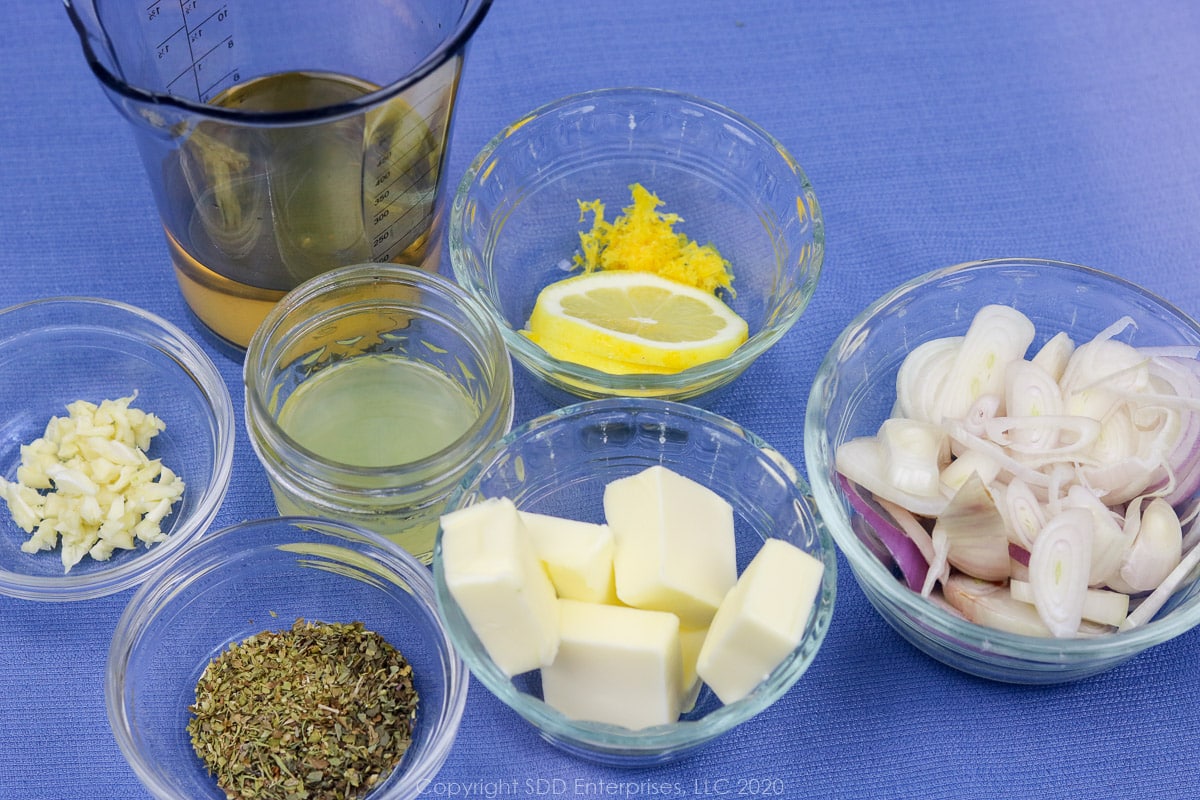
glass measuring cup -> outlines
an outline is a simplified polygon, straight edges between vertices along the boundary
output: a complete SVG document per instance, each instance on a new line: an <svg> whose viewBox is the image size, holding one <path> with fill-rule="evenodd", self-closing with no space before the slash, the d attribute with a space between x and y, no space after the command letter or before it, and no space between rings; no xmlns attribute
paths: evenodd
<svg viewBox="0 0 1200 800"><path fill-rule="evenodd" d="M468 42L492 0L357 0L351 5L318 0L149 0L145 3L64 0L89 64L108 97L132 125L167 240L176 278L189 307L215 334L243 348L275 301L305 280L332 268L367 261L401 261L435 270L440 253L442 169L458 80Z"/></svg>

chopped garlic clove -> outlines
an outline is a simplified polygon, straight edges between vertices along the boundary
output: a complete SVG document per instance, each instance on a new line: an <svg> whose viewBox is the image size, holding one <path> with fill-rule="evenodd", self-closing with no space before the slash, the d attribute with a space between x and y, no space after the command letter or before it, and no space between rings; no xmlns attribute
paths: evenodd
<svg viewBox="0 0 1200 800"><path fill-rule="evenodd" d="M44 505L42 497L35 489L20 483L13 483L0 478L0 495L7 503L14 520L18 526L27 533L31 533L37 526L42 516Z"/></svg>
<svg viewBox="0 0 1200 800"><path fill-rule="evenodd" d="M129 406L136 394L117 400L107 400L98 405L82 400L67 405L70 417L54 417L47 423L44 435L21 448L22 461L17 470L17 483L0 479L0 498L5 499L15 523L32 536L20 546L24 552L33 553L61 546L61 560L67 572L87 554L97 560L107 560L116 549L133 549L138 541L151 545L168 537L161 525L184 491L184 482L173 472L145 455L151 439L166 427L158 417Z"/></svg>
<svg viewBox="0 0 1200 800"><path fill-rule="evenodd" d="M65 495L95 495L98 490L97 484L79 469L69 467L58 464L53 464L46 467L46 472L54 483L55 491Z"/></svg>

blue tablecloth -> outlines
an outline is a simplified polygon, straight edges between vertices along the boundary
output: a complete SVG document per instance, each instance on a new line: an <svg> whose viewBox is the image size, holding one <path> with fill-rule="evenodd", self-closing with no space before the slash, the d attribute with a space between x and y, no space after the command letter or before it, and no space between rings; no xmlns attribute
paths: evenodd
<svg viewBox="0 0 1200 800"><path fill-rule="evenodd" d="M752 0L565 2L498 0L476 36L463 76L449 166L453 183L488 137L521 113L564 94L600 86L653 85L698 94L731 107L764 126L798 157L815 186L828 226L826 268L811 306L789 335L755 364L715 408L761 435L798 464L802 462L802 410L819 358L858 309L898 282L931 269L986 256L1039 256L1093 265L1141 283L1192 313L1200 313L1200 7L1189 0L1150 3L1086 0L807 2ZM678 764L627 773L574 760L552 748L476 683L457 742L429 797L532 797L775 796L791 798L1174 798L1200 795L1200 632L1191 632L1094 679L1050 688L1016 687L973 679L936 663L901 641L870 608L843 561L833 626L813 666L795 687L768 711ZM211 345L178 294L145 176L126 124L102 96L59 4L46 0L9 0L0 10L0 306L53 294L97 295L126 301L167 317L208 345L241 409L239 359ZM0 798L147 798L113 741L104 713L102 681L109 636L131 593L83 603L45 604L0 598ZM218 525L273 513L269 492L239 421L234 478ZM547 408L521 381L519 420Z"/></svg>

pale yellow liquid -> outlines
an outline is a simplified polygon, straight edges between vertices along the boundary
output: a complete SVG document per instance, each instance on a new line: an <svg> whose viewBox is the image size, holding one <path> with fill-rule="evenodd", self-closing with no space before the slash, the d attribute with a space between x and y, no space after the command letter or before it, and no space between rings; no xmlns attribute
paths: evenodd
<svg viewBox="0 0 1200 800"><path fill-rule="evenodd" d="M237 125L210 119L199 123L173 159L164 165L163 180L171 208L163 217L177 279L190 307L214 332L243 348L267 312L284 293L307 279L336 266L371 261L396 261L422 265L434 215L434 200L453 85L435 75L433 84L421 87L433 98L434 111L417 111L400 97L357 115L324 123L272 128ZM252 111L295 111L346 103L379 88L350 77L326 73L291 72L259 78L232 87L213 98L209 104ZM435 136L430 122L443 130Z"/></svg>
<svg viewBox="0 0 1200 800"><path fill-rule="evenodd" d="M479 409L460 385L433 367L395 356L371 354L350 358L320 371L300 385L283 404L277 422L293 439L328 460L363 468L382 468L405 465L433 456L456 442L479 417ZM442 506L414 499L413 507L366 508L346 521L366 527L394 541L426 564L430 562ZM330 516L324 508L308 507L280 487L272 485L280 514ZM443 470L439 467L432 467L431 475Z"/></svg>
<svg viewBox="0 0 1200 800"><path fill-rule="evenodd" d="M391 355L366 355L350 358L320 371L301 384L282 405L277 422L299 444L328 460L358 467L377 468L409 464L436 454L458 440L479 416L479 409L460 385L432 366Z"/></svg>

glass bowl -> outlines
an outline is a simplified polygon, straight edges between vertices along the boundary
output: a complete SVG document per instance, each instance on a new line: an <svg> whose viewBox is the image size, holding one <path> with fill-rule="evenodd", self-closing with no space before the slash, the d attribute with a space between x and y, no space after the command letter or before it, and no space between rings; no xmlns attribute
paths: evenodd
<svg viewBox="0 0 1200 800"><path fill-rule="evenodd" d="M453 511L488 497L510 497L518 509L590 522L603 521L602 497L605 484L658 464L711 488L733 506L739 574L767 538L785 539L822 561L824 570L820 591L799 646L750 695L726 706L705 686L692 710L675 723L634 731L614 725L573 721L541 700L537 670L509 679L490 658L446 587L440 556L441 534L435 547L434 574L440 612L450 636L474 675L497 697L538 730L543 739L566 752L592 761L626 767L644 766L674 760L756 715L788 691L814 660L831 621L836 585L836 552L807 495L807 487L781 455L756 436L724 418L692 406L662 400L613 398L583 402L557 410L518 427L481 458L447 505Z"/></svg>
<svg viewBox="0 0 1200 800"><path fill-rule="evenodd" d="M1082 266L1038 259L999 259L968 263L934 271L910 281L873 302L839 335L820 366L808 402L805 427L805 461L820 512L869 602L902 637L937 660L970 674L998 681L1028 684L1060 683L1100 673L1200 623L1200 584L1194 580L1182 587L1152 622L1131 630L1088 638L1055 639L1014 634L972 623L907 588L876 553L869 526L850 505L839 484L833 461L837 447L854 436L873 435L891 412L898 368L909 350L930 339L963 334L979 307L993 303L1011 305L1026 314L1038 329L1033 349L1061 330L1081 344L1126 315L1137 324L1126 333L1132 345L1200 345L1200 325L1162 299L1115 276Z"/></svg>
<svg viewBox="0 0 1200 800"><path fill-rule="evenodd" d="M185 482L184 494L160 524L168 539L148 547L139 543L135 549L114 551L109 560L99 561L86 556L66 573L58 549L30 554L19 549L29 538L0 502L0 593L26 599L50 601L86 600L125 590L143 580L147 572L167 561L212 523L225 495L232 470L235 418L230 394L216 367L202 349L179 328L145 311L121 303L98 298L62 297L27 302L0 311L0 421L0 475L13 481L22 458L21 447L42 436L51 417L67 417L67 405L80 399L98 404L136 394L133 406L161 417L167 428L153 439L146 455L160 460Z"/></svg>
<svg viewBox="0 0 1200 800"><path fill-rule="evenodd" d="M514 359L532 374L545 395L560 404L608 396L638 396L708 402L786 333L804 311L816 287L824 256L824 222L811 185L794 158L769 134L735 112L701 99L654 88L601 89L563 98L527 114L501 131L477 156L462 179L452 206L448 240L454 276L495 316ZM668 375L615 375L555 358L521 334L541 288L564 277L579 244L580 201L602 200L609 222L631 202L630 185L640 183L663 200L662 211L682 217L676 229L701 244L710 243L731 263L735 293L730 306L749 323L749 338L731 356Z"/></svg>
<svg viewBox="0 0 1200 800"><path fill-rule="evenodd" d="M252 447L266 471L280 514L317 516L352 523L382 534L428 563L443 503L477 455L511 428L514 410L511 360L493 319L451 279L413 266L370 263L337 268L309 280L287 294L268 314L249 343L244 362L245 422ZM357 458L373 448L372 461L345 463L346 454ZM371 363L389 363L390 368L361 374ZM333 393L329 378L340 373L342 390ZM346 378L346 369L360 369L360 377Z"/></svg>
<svg viewBox="0 0 1200 800"><path fill-rule="evenodd" d="M224 800L224 795L193 749L186 728L197 682L208 663L229 645L261 631L289 629L296 619L346 623L359 621L397 648L410 663L419 699L412 744L391 776L369 793L370 800L394 800L416 797L442 767L457 734L467 695L469 675L437 619L431 572L406 552L373 533L344 523L305 517L277 517L244 522L203 537L137 591L114 630L105 676L105 698L109 720L119 747L147 790L161 800Z"/></svg>

